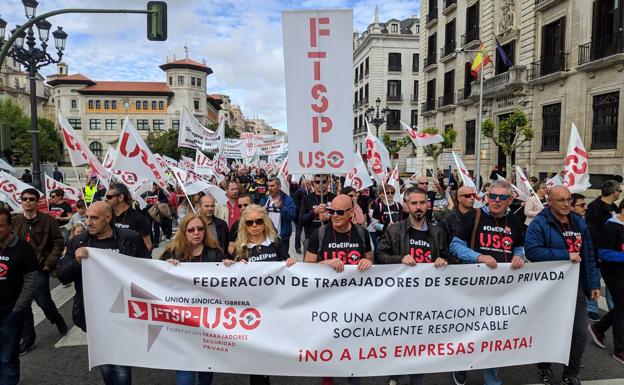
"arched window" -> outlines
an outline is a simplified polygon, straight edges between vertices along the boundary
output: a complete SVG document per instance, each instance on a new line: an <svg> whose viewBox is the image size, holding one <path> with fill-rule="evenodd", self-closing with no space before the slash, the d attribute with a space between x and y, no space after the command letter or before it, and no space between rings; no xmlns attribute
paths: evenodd
<svg viewBox="0 0 624 385"><path fill-rule="evenodd" d="M100 142L94 141L89 144L89 148L96 157L101 158L102 156L102 145Z"/></svg>

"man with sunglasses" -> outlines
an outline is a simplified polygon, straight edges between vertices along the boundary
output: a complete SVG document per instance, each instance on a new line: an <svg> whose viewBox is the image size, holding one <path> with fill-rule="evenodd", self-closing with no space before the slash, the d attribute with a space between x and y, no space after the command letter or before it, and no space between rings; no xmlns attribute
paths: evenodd
<svg viewBox="0 0 624 385"><path fill-rule="evenodd" d="M59 226L65 226L70 221L72 214L72 208L68 203L64 201L64 191L61 189L55 189L50 192L50 199L51 201L48 206L50 215L55 218Z"/></svg>
<svg viewBox="0 0 624 385"><path fill-rule="evenodd" d="M136 231L114 226L112 222L114 213L112 207L107 203L99 201L91 204L87 210L87 230L74 238L68 246L65 256L59 260L57 269L59 280L64 284L75 282L76 293L74 300L73 320L74 324L86 332L86 324L84 306L81 261L88 257L88 247L109 250L132 257L150 259L151 255L141 237ZM100 370L105 384L131 385L131 368L127 366L113 365L101 365Z"/></svg>
<svg viewBox="0 0 624 385"><path fill-rule="evenodd" d="M295 218L296 210L295 204L292 198L288 195L281 191L281 181L276 177L271 177L268 182L268 195L261 198L259 205L267 209L268 215L277 231L278 235L281 239L282 253L289 256L289 248L292 231L292 222Z"/></svg>
<svg viewBox="0 0 624 385"><path fill-rule="evenodd" d="M300 221L304 228L305 238L303 250L305 255L309 241L312 235L313 231L319 228L325 223L329 223L331 217L328 213L329 206L326 202L330 202L335 198L334 194L328 191L328 181L329 179L327 175L314 175L313 191L304 197L301 208L300 217Z"/></svg>
<svg viewBox="0 0 624 385"><path fill-rule="evenodd" d="M554 186L550 191L548 198L548 206L538 214L530 224L527 230L525 244L528 259L534 262L553 261L569 261L573 263L580 263L580 270L571 342L561 341L566 344L571 343L570 354L568 364L564 367L561 384L568 385L580 385L578 378L581 366L581 361L587 338L586 297L597 301L600 295L600 276L596 268L594 249L588 226L583 218L571 212L571 194L566 186ZM551 363L539 363L538 368L538 374L544 384L552 383Z"/></svg>
<svg viewBox="0 0 624 385"><path fill-rule="evenodd" d="M453 236L459 232L463 223L463 219L466 214L473 211L476 195L474 187L462 186L457 190L457 205L444 219L440 224L445 231L447 242L447 247L449 246Z"/></svg>
<svg viewBox="0 0 624 385"><path fill-rule="evenodd" d="M67 334L68 328L62 316L59 312L51 296L49 283L50 273L55 267L62 253L64 245L64 240L58 224L51 216L37 211L37 207L40 196L39 191L33 188L29 188L22 191L21 196L23 213L15 215L13 219L13 233L32 246L35 250L38 264L37 277L37 289L35 299L36 303L43 311L47 319L56 325L59 335ZM20 354L24 354L33 348L36 338L34 319L30 306L24 313L24 326L20 348Z"/></svg>
<svg viewBox="0 0 624 385"><path fill-rule="evenodd" d="M488 196L488 205L465 214L462 225L451 241L450 250L452 255L465 263L482 263L492 269L496 268L499 263L510 263L512 269L518 269L524 267L524 237L523 226L519 219L511 213L508 209L514 198L512 187L507 181L495 180L490 185ZM503 384L498 377L499 368L483 369L484 385L498 385ZM456 384L466 384L466 372L455 372L453 376Z"/></svg>
<svg viewBox="0 0 624 385"><path fill-rule="evenodd" d="M132 198L127 186L121 183L113 183L110 187L106 195L106 202L112 207L114 214L112 220L112 224L117 228L133 230L141 235L148 250L152 251L151 230L148 218L132 207L131 208Z"/></svg>

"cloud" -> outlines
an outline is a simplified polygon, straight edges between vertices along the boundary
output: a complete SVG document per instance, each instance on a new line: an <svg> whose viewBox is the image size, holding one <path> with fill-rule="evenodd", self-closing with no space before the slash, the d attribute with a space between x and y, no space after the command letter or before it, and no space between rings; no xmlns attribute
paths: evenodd
<svg viewBox="0 0 624 385"><path fill-rule="evenodd" d="M183 45L188 44L190 57L198 61L204 58L214 72L207 80L208 93L220 93L230 95L233 103L239 104L247 117L261 117L277 128L286 129L286 111L281 21L281 11L295 9L350 8L354 9L354 30L361 32L373 21L376 1L314 0L295 1L221 0L168 0L168 40L164 42L151 42L146 39L145 15L127 14L70 14L56 16L50 19L54 27L61 24L69 35L64 59L72 73L79 72L96 80L136 80L165 81L165 75L158 67L169 56L184 57ZM110 0L104 2L93 0L47 0L39 5L38 14L61 8L103 8L119 8L144 9L146 1ZM380 21L392 18L403 19L419 13L418 2L399 0L380 5ZM16 23L24 21L23 8L19 2L11 2L3 8L3 17L9 21L10 30ZM54 73L56 69L50 66L41 70L44 75Z"/></svg>

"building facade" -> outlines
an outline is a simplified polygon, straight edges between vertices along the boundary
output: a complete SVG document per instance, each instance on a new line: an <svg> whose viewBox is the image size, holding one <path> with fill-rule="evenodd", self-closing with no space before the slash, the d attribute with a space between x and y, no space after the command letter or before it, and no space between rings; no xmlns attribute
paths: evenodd
<svg viewBox="0 0 624 385"><path fill-rule="evenodd" d="M505 167L506 157L490 139L482 138L480 154L476 154L476 132L478 126L480 83L470 72L470 66L475 54L467 51L478 50L482 43L487 50L492 61L484 70L483 95L484 119L488 118L497 124L518 108L528 116L535 133L534 138L512 154L512 163L526 168L530 174L541 178L563 169L572 124L576 125L582 140L589 153L589 170L593 185L598 187L601 181L612 176L623 174L624 134L621 129L624 110L620 101L624 84L624 7L620 0L589 0L585 1L563 0L426 0L421 3L421 34L423 41L420 50L423 61L420 96L423 101L419 126L435 127L442 131L453 126L459 133L453 148L462 154L467 167L474 171L477 155L481 156L481 175L486 179L494 165ZM507 63L500 50L510 59Z"/></svg>
<svg viewBox="0 0 624 385"><path fill-rule="evenodd" d="M420 63L419 40L420 21L416 16L402 20L392 19L380 24L377 12L374 20L362 34L354 33L353 71L354 75L353 132L355 151L365 155L366 125L365 121L366 109L377 107L376 100L379 99L379 109L388 108L387 123L380 126L378 136L382 137L386 132L390 137L393 143L406 136L400 125L400 120L413 127L417 127ZM415 153L413 145L408 145L399 152L397 160L401 170L405 170L408 158L413 158ZM371 125L372 134L377 134L375 126Z"/></svg>

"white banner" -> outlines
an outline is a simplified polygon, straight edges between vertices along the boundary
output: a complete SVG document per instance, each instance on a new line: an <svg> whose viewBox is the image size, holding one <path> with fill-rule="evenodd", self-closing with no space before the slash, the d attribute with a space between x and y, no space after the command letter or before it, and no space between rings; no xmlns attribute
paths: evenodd
<svg viewBox="0 0 624 385"><path fill-rule="evenodd" d="M178 136L178 146L187 148L200 149L210 152L215 152L218 148L220 138L223 138L224 128L224 119L222 118L216 132L211 131L203 126L184 106L181 111L180 124Z"/></svg>
<svg viewBox="0 0 624 385"><path fill-rule="evenodd" d="M346 175L344 185L345 187L352 186L357 192L373 185L373 182L364 163L360 154L356 151L354 155L354 161L355 161L353 169Z"/></svg>
<svg viewBox="0 0 624 385"><path fill-rule="evenodd" d="M269 156L282 154L286 149L285 138L280 138L261 136L255 136L255 145L259 154Z"/></svg>
<svg viewBox="0 0 624 385"><path fill-rule="evenodd" d="M243 139L225 139L223 144L222 153L226 158L231 159L245 159L247 150L246 145L246 141Z"/></svg>
<svg viewBox="0 0 624 385"><path fill-rule="evenodd" d="M565 261L528 264L522 269L512 271L509 264L501 264L494 270L478 265L459 265L436 269L432 264L374 266L366 272L358 272L356 266L347 266L341 274L324 265L299 263L288 269L283 262L239 264L227 267L220 263L184 263L176 267L162 261L131 258L101 249L89 249L90 257L82 263L90 365L112 364L166 369L294 376L374 376L414 373L445 372L545 362L564 363L568 361L580 265Z"/></svg>
<svg viewBox="0 0 624 385"><path fill-rule="evenodd" d="M380 139L372 134L368 121L365 119L367 130L367 136L365 140L366 150L367 164L371 173L370 175L379 183L386 175L389 168L391 168L391 163L388 151Z"/></svg>
<svg viewBox="0 0 624 385"><path fill-rule="evenodd" d="M20 180L4 171L0 171L0 200L7 203L15 212L22 212L21 199L21 192L25 189L30 188L34 188L33 186L23 182ZM44 198L38 202L38 207L40 211L47 212L47 204ZM40 191L39 193L41 197L46 197ZM41 209L45 207L45 211Z"/></svg>
<svg viewBox="0 0 624 385"><path fill-rule="evenodd" d="M288 140L290 148L289 155L290 171L297 174L311 173L342 174L349 172L353 163L352 157L353 139L351 130L352 114L352 83L353 21L352 10L311 10L307 11L283 11L283 31L287 110Z"/></svg>
<svg viewBox="0 0 624 385"><path fill-rule="evenodd" d="M215 198L216 203L224 205L227 204L227 197L222 189L204 180L194 172L185 170L171 166L169 167L184 193L188 196L202 192L208 193Z"/></svg>
<svg viewBox="0 0 624 385"><path fill-rule="evenodd" d="M589 180L589 172L588 168L589 156L584 146L578 133L577 128L573 122L572 126L565 164L563 179L563 185L567 187L571 193L581 193L590 188L591 184Z"/></svg>

